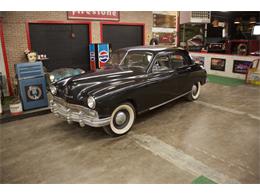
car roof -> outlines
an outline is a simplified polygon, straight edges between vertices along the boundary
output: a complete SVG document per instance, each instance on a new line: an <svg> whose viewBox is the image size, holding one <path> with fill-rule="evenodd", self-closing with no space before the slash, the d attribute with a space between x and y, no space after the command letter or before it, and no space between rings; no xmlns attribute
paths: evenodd
<svg viewBox="0 0 260 195"><path fill-rule="evenodd" d="M129 47L118 49L121 50L126 50L128 51L132 50L149 51L154 52L169 51L174 51L179 50L184 51L184 49L179 47L171 46L163 46L153 45L149 45L147 46L139 46Z"/></svg>

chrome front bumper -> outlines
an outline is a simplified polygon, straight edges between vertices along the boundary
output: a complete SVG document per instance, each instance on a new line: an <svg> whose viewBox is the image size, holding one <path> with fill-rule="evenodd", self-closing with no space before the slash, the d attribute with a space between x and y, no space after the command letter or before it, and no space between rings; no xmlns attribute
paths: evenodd
<svg viewBox="0 0 260 195"><path fill-rule="evenodd" d="M68 103L64 100L60 98L56 97L53 97L53 100L50 101L50 104L51 112L53 112L55 116L60 117L66 119L69 124L73 122L78 122L82 128L86 125L94 127L100 127L108 125L110 122L110 117L106 118L99 119L98 114L96 111L90 109L83 106Z"/></svg>

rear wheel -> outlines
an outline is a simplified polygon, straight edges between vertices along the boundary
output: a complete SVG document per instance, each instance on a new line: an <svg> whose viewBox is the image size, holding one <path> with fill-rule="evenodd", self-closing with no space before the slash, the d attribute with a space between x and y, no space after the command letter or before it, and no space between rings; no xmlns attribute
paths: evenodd
<svg viewBox="0 0 260 195"><path fill-rule="evenodd" d="M135 109L131 103L124 103L117 107L113 112L111 116L111 120L109 126L107 126L103 127L104 131L108 134L114 137L123 135L129 132L134 123L135 119Z"/></svg>
<svg viewBox="0 0 260 195"><path fill-rule="evenodd" d="M201 86L200 82L196 82L198 83L193 84L192 88L190 92L187 96L187 98L189 101L193 101L198 99L200 95L200 92Z"/></svg>

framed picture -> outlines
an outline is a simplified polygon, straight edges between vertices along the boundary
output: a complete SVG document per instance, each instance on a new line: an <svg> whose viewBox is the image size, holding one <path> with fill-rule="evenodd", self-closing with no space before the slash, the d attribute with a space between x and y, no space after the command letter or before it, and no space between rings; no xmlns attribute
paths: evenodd
<svg viewBox="0 0 260 195"><path fill-rule="evenodd" d="M157 39L158 37L159 43L166 44L174 44L175 42L176 35L174 33L170 33L156 32L157 33L153 33L153 34Z"/></svg>
<svg viewBox="0 0 260 195"><path fill-rule="evenodd" d="M226 61L225 59L217 58L211 58L211 70L225 71L225 67Z"/></svg>
<svg viewBox="0 0 260 195"><path fill-rule="evenodd" d="M202 64L200 65L204 66L205 58L201 56L192 56L193 59L195 63Z"/></svg>
<svg viewBox="0 0 260 195"><path fill-rule="evenodd" d="M246 74L249 68L251 68L253 66L253 62L249 61L234 60L233 67L233 73Z"/></svg>
<svg viewBox="0 0 260 195"><path fill-rule="evenodd" d="M153 26L156 27L172 28L175 28L176 26L176 17L175 15L171 15L157 14L153 14Z"/></svg>

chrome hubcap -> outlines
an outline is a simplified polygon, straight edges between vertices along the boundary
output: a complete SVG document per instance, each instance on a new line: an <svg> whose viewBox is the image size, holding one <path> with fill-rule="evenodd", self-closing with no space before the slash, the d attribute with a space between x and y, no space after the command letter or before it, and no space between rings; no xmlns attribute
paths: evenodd
<svg viewBox="0 0 260 195"><path fill-rule="evenodd" d="M196 85L193 85L192 88L192 94L195 95L196 95L197 91L197 89L198 89Z"/></svg>
<svg viewBox="0 0 260 195"><path fill-rule="evenodd" d="M123 122L125 122L127 118L125 113L121 111L119 112L118 112L116 116L115 121L117 125L121 125L125 123Z"/></svg>

